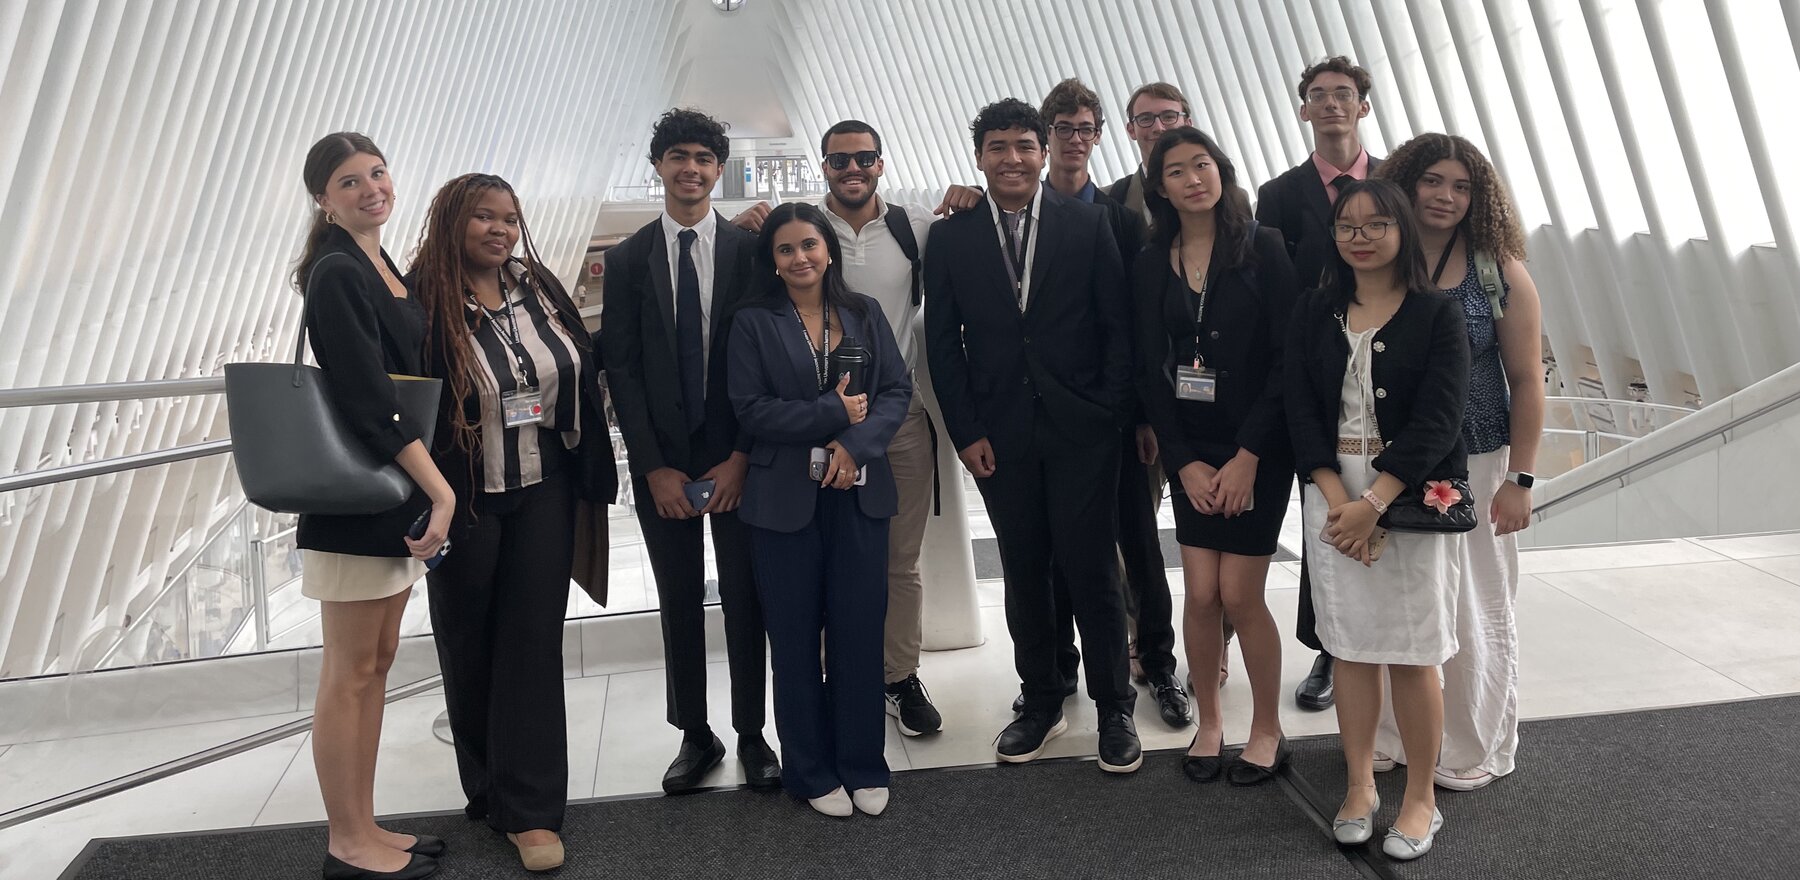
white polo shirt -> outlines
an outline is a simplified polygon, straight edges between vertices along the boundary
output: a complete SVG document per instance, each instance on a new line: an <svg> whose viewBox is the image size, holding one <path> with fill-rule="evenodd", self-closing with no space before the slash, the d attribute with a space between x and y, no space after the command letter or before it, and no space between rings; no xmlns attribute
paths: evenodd
<svg viewBox="0 0 1800 880"><path fill-rule="evenodd" d="M916 368L921 352L917 349L915 328L921 308L914 305L911 264L888 228L886 221L889 205L884 201L877 201L881 212L858 232L853 231L850 224L821 202L820 207L829 219L840 241L845 281L851 290L871 297L879 303L895 335L897 344L909 368ZM923 259L930 226L936 218L930 209L912 205L903 205Z"/></svg>

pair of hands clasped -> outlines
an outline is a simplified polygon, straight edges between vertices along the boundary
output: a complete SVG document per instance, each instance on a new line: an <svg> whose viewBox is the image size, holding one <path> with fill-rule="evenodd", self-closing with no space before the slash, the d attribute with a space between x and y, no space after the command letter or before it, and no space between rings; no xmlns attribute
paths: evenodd
<svg viewBox="0 0 1800 880"><path fill-rule="evenodd" d="M1194 461L1182 467L1179 473L1183 491L1189 501L1198 512L1208 515L1221 515L1230 518L1243 514L1252 502L1258 459L1256 455L1240 448L1236 455L1221 468L1214 468L1202 461Z"/></svg>
<svg viewBox="0 0 1800 880"><path fill-rule="evenodd" d="M854 484L859 466L852 455L845 449L839 441L834 439L825 447L831 455L828 469L820 483L823 488L850 489ZM834 389L852 426L863 422L868 416L869 403L867 394L850 395L846 393L850 375L845 374Z"/></svg>

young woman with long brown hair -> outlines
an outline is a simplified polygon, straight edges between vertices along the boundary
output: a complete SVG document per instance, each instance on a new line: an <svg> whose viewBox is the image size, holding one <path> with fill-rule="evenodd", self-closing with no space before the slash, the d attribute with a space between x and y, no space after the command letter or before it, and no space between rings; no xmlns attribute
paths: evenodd
<svg viewBox="0 0 1800 880"><path fill-rule="evenodd" d="M575 501L611 502L617 482L598 380L599 361L575 305L534 249L518 198L507 181L490 174L468 174L445 183L433 200L411 275L427 314L426 353L432 374L444 379L447 387L434 454L466 503L457 506L450 533L457 550L429 574L431 614L468 816L508 835L528 870L552 870L565 860L560 831L567 794L567 753L561 645L574 545Z"/></svg>

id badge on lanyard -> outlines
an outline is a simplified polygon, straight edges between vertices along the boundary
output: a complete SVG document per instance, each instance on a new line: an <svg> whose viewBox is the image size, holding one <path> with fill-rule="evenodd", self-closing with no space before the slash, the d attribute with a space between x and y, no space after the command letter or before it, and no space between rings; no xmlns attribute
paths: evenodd
<svg viewBox="0 0 1800 880"><path fill-rule="evenodd" d="M517 390L502 393L501 398L505 427L512 428L541 423L544 417L541 392L535 386L521 385Z"/></svg>
<svg viewBox="0 0 1800 880"><path fill-rule="evenodd" d="M1178 365L1175 372L1177 399L1189 401L1212 403L1217 401L1217 372L1205 365L1200 349L1207 294L1207 283L1203 279L1195 319L1195 342L1194 359L1191 365ZM1186 272L1184 262L1181 270L1185 278Z"/></svg>

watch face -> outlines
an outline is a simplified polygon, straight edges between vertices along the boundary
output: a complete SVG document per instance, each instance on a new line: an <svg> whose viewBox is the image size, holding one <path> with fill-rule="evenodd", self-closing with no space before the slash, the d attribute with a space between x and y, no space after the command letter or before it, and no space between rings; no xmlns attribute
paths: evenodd
<svg viewBox="0 0 1800 880"><path fill-rule="evenodd" d="M1533 487L1535 479L1532 474L1520 472L1514 475L1514 480L1520 487L1529 489Z"/></svg>

